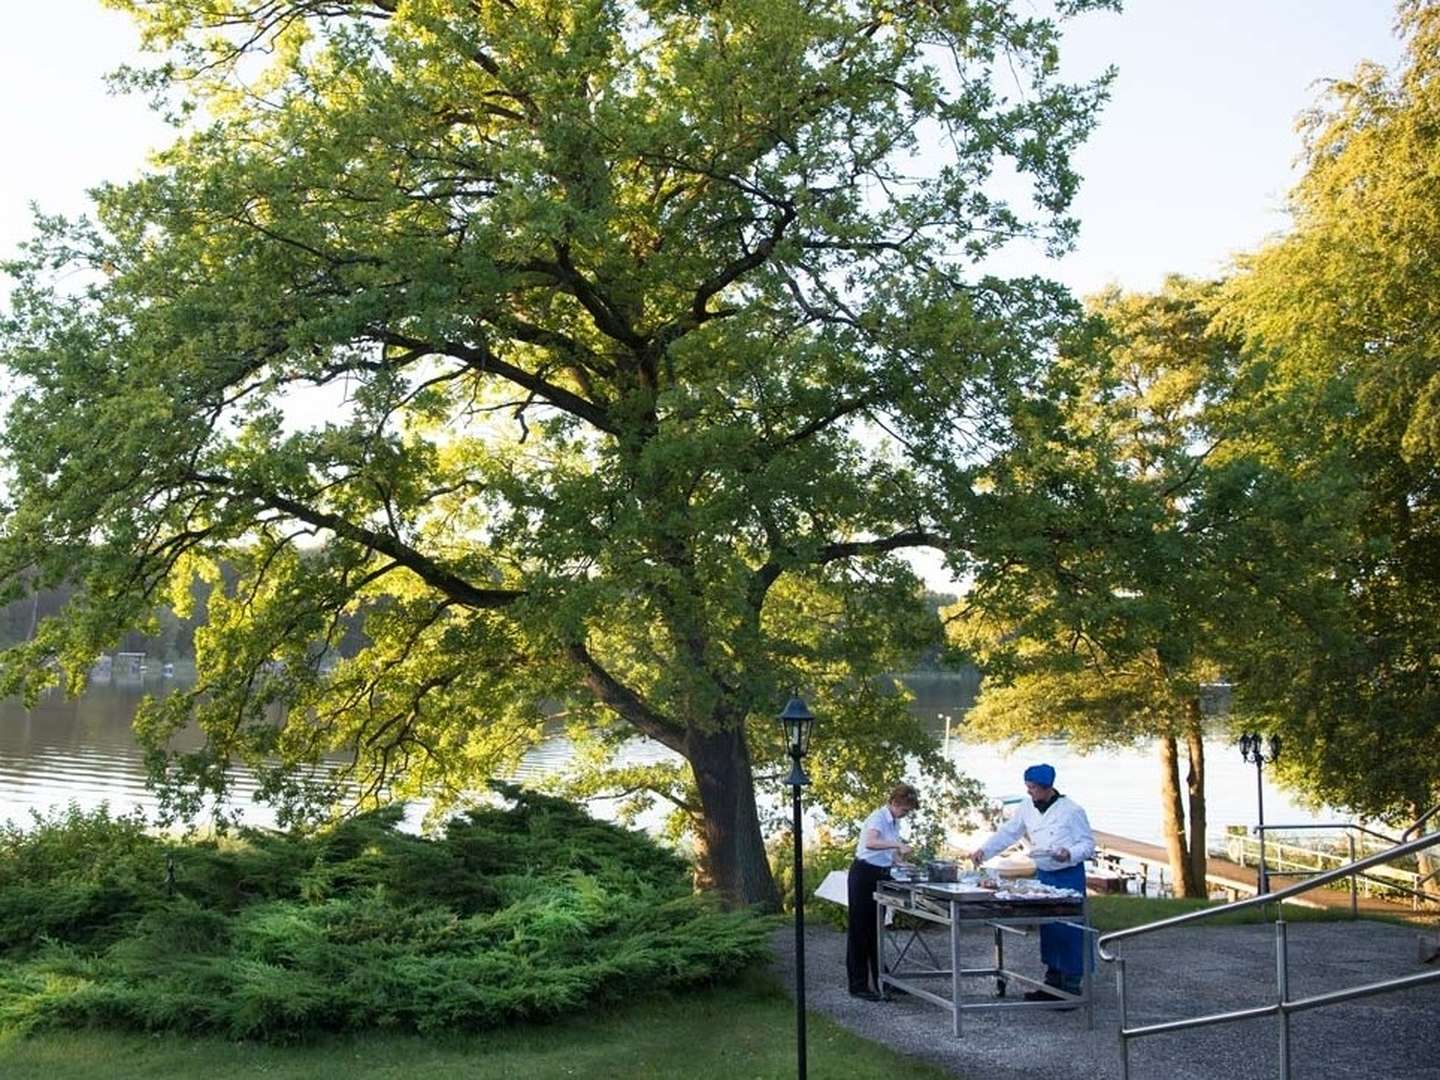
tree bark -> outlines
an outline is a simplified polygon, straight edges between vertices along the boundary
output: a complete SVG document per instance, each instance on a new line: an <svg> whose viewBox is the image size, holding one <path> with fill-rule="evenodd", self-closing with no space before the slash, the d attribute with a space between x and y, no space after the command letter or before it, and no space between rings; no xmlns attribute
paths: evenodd
<svg viewBox="0 0 1440 1080"><path fill-rule="evenodd" d="M1440 874L1434 877L1429 876L1440 870L1440 842L1434 846L1416 853L1418 875L1421 881L1420 889L1427 894L1427 899L1420 901L1421 906L1425 908L1433 908L1440 905ZM1418 802L1411 802L1411 818L1417 820L1431 807ZM1423 827L1425 834L1440 832L1440 825L1434 818Z"/></svg>
<svg viewBox="0 0 1440 1080"><path fill-rule="evenodd" d="M757 907L766 911L780 911L780 897L768 861L755 800L753 774L742 727L709 732L692 728L687 734L685 754L695 776L703 815L697 831L697 885L717 892L728 907Z"/></svg>
<svg viewBox="0 0 1440 1080"><path fill-rule="evenodd" d="M1172 874L1174 892L1177 897L1192 897L1201 894L1196 891L1184 830L1184 811L1180 791L1177 742L1174 736L1164 735L1158 741L1161 769L1162 826Z"/></svg>
<svg viewBox="0 0 1440 1080"><path fill-rule="evenodd" d="M1198 890L1197 895L1208 895L1206 876L1208 859L1206 802L1205 795L1205 753L1203 739L1203 720L1199 697L1193 697L1186 702L1187 721L1186 738L1189 767L1187 775L1187 800L1189 835L1189 853L1192 880Z"/></svg>

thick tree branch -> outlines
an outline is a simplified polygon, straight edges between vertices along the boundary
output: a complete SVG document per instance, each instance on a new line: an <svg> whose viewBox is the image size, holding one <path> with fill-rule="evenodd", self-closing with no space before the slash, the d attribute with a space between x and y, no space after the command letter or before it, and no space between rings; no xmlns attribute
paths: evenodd
<svg viewBox="0 0 1440 1080"><path fill-rule="evenodd" d="M598 328L609 337L634 350L642 350L648 342L633 327L616 304L603 294L573 263L568 246L559 243L555 246L556 260L548 269L575 297L591 316Z"/></svg>
<svg viewBox="0 0 1440 1080"><path fill-rule="evenodd" d="M875 540L827 544L813 562L817 565L851 557L880 554L907 548L925 547L947 552L953 547L949 538L939 533L921 529L913 529Z"/></svg>
<svg viewBox="0 0 1440 1080"><path fill-rule="evenodd" d="M853 397L842 400L829 412L813 419L779 440L781 446L794 445L824 430L839 421L864 409L876 401L876 396L872 394Z"/></svg>
<svg viewBox="0 0 1440 1080"><path fill-rule="evenodd" d="M748 596L752 607L758 611L769 589L785 570L797 566L818 566L843 559L881 554L909 548L926 547L948 552L953 546L950 540L940 533L922 529L913 529L870 541L837 542L823 546L812 558L801 559L793 549L786 549L781 553L785 558L778 558L774 555L752 575Z"/></svg>
<svg viewBox="0 0 1440 1080"><path fill-rule="evenodd" d="M577 642L569 645L568 652L572 660L581 667L585 684L602 704L610 708L648 737L683 755L686 746L684 736L664 717L655 711L635 692L618 681L596 661L583 644Z"/></svg>
<svg viewBox="0 0 1440 1080"><path fill-rule="evenodd" d="M500 359L486 345L472 346L454 342L426 342L382 328L375 328L370 332L377 341L410 349L425 349L435 353L442 353L463 361L477 371L497 375L544 399L557 408L589 423L600 430L612 435L620 435L619 426L604 408L531 372Z"/></svg>
<svg viewBox="0 0 1440 1080"><path fill-rule="evenodd" d="M340 516L322 511L301 501L238 482L227 476L211 474L192 474L188 479L207 487L223 489L240 497L254 500L266 506L360 544L388 556L458 604L472 608L498 608L507 606L528 594L523 590L489 589L477 587L394 537L359 525Z"/></svg>

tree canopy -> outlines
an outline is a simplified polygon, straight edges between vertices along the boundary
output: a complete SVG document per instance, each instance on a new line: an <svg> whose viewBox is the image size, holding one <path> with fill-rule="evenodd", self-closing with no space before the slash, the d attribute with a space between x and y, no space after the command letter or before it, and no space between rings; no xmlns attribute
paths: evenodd
<svg viewBox="0 0 1440 1080"><path fill-rule="evenodd" d="M1407 58L1394 74L1370 63L1331 85L1323 102L1306 117L1306 172L1290 197L1294 229L1245 260L1227 289L1224 317L1267 369L1271 403L1258 442L1298 480L1324 493L1336 525L1330 561L1310 568L1312 585L1331 594L1324 619L1254 669L1252 707L1290 738L1280 766L1286 776L1316 797L1370 815L1410 819L1440 796L1440 480L1440 326L1436 316L1440 222L1440 3L1406 0L1398 9Z"/></svg>
<svg viewBox="0 0 1440 1080"><path fill-rule="evenodd" d="M1236 441L1236 402L1248 385L1238 343L1210 326L1215 285L1172 278L1155 294L1125 294L1115 288L1090 299L1088 331L1073 337L1015 446L995 460L986 478L1015 511L1008 516L1012 539L977 569L974 587L953 612L950 636L987 671L987 681L968 725L982 737L1022 740L1064 736L1081 749L1155 739L1160 751L1160 808L1178 893L1204 896L1205 816L1202 690L1226 673L1227 645L1269 615L1254 578L1272 568L1268 536L1256 527L1276 509L1274 481ZM1179 743L1190 757L1184 800L1179 776Z"/></svg>
<svg viewBox="0 0 1440 1080"><path fill-rule="evenodd" d="M1218 678L1232 685L1232 724L1284 735L1279 774L1309 798L1368 816L1410 821L1440 798L1440 640L1440 538L1436 510L1440 384L1435 309L1440 191L1440 3L1408 0L1397 7L1408 59L1397 73L1369 63L1329 86L1324 101L1303 119L1307 169L1290 197L1294 228L1240 261L1229 279L1206 288L1172 279L1157 295L1104 294L1093 301L1094 331L1070 347L1078 363L1057 366L1013 445L993 460L985 481L1013 499L1010 544L994 546L953 618L952 637L986 666L988 682L971 720L977 732L1017 739L1062 733L1083 745L1159 737L1177 883L1183 876L1175 734L1191 741L1190 856L1204 855L1203 781L1196 778L1200 686Z"/></svg>
<svg viewBox="0 0 1440 1080"><path fill-rule="evenodd" d="M79 674L103 645L166 599L184 609L196 575L216 582L197 641L198 685L149 708L140 723L160 769L188 793L223 793L232 761L269 769L268 795L294 805L340 788L309 789L289 766L343 753L346 766L327 780L369 799L427 793L446 803L522 754L557 710L573 735L605 749L639 733L678 753L686 765L623 770L614 783L668 797L695 821L705 877L734 900L774 902L758 826L752 765L778 759L772 713L799 687L826 725L811 766L819 796L848 814L911 762L946 776L936 750L879 677L938 637L903 550L939 548L958 573L984 539L975 468L1012 436L1011 407L1041 375L1056 329L1073 315L1064 293L1040 280L998 281L971 268L999 245L1022 234L1062 248L1072 235L1070 153L1091 127L1109 76L1076 86L1056 79L1060 20L1107 0L1066 0L1051 17L1003 0L969 3L623 0L111 0L133 14L159 66L123 76L173 114L182 130L142 179L97 190L94 222L44 219L20 261L2 352L18 388L2 441L9 490L0 540L0 575L16 589L70 579L84 587L67 612L3 658L3 691L33 691L62 669ZM366 647L329 672L325 652L350 617L363 618ZM168 738L191 720L207 735L200 754L167 755Z"/></svg>

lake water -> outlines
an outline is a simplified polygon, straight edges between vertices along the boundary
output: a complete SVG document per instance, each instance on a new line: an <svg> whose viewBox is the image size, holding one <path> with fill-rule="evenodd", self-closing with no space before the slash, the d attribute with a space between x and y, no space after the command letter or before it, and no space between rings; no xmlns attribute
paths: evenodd
<svg viewBox="0 0 1440 1080"><path fill-rule="evenodd" d="M13 701L0 702L0 820L28 821L30 809L43 810L72 801L88 809L107 801L117 813L137 806L152 811L156 801L145 788L143 763L130 731L131 719L143 693L164 693L174 682L152 676L93 687L77 700L52 692L29 712ZM948 749L960 770L976 778L990 795L1007 796L1022 792L1021 771L1030 763L1045 760L1057 768L1057 786L1085 806L1095 828L1152 842L1161 841L1158 756L1150 743L1126 750L1078 755L1064 741L1048 740L1012 752L1000 745L965 742L953 733ZM1207 743L1209 824L1214 835L1230 824L1255 824L1255 770L1243 761L1233 743L1214 738ZM956 682L949 702L933 685L917 696L916 711L943 738L943 712L958 716L973 689ZM1332 813L1318 818L1296 805L1288 793L1269 784L1267 775L1264 796L1267 821L1279 823L1336 819ZM561 738L534 749L518 773L520 780L536 777L563 767L569 750ZM634 760L660 760L669 752L654 744L636 744L630 752ZM246 805L246 821L260 826L272 823L264 808ZM236 789L240 801L247 804L254 787L242 775Z"/></svg>

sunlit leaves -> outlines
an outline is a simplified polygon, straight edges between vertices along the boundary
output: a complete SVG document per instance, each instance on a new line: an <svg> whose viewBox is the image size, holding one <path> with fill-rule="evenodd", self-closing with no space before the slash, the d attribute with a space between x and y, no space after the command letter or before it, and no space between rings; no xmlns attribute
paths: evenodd
<svg viewBox="0 0 1440 1080"><path fill-rule="evenodd" d="M164 596L187 590L197 559L217 572L201 640L201 687L146 720L157 747L189 715L211 739L196 773L212 780L229 756L313 763L341 754L364 799L423 789L453 795L539 738L538 716L558 709L609 749L625 725L683 754L723 733L735 742L716 790L748 790L751 759L766 769L779 755L767 718L783 695L805 687L831 727L816 751L817 791L839 806L936 754L881 679L938 634L897 551L934 546L961 572L974 547L1005 537L981 512L976 470L1015 439L1074 306L1052 285L977 277L972 262L1020 234L1065 244L1073 148L1088 131L1108 84L1057 81L1058 22L1000 0L968 4L414 0L123 0L162 66L136 82L186 105L187 128L141 181L99 191L96 227L47 222L22 266L21 307L5 335L5 358L27 384L4 437L18 511L5 524L0 574L31 568L84 580L93 615L48 632L85 657ZM77 267L97 278L88 294L66 297L53 275ZM996 178L1018 172L1030 189L1003 196Z"/></svg>

